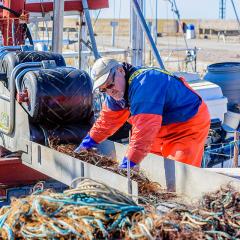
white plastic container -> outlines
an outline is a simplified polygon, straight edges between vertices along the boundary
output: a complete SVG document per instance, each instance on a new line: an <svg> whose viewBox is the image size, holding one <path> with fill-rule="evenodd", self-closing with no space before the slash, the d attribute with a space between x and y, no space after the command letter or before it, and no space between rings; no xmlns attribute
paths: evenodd
<svg viewBox="0 0 240 240"><path fill-rule="evenodd" d="M205 102L207 105L211 119L219 119L222 123L224 120L224 113L228 112L227 111L227 103L228 101L226 97L221 97L223 98L209 100L205 100Z"/></svg>
<svg viewBox="0 0 240 240"><path fill-rule="evenodd" d="M224 120L224 115L227 111L227 105L228 101L226 97L224 97L221 88L217 85L213 83L203 80L192 80L194 81L189 81L189 85L202 97L206 104L207 104L211 119L219 119L222 123Z"/></svg>
<svg viewBox="0 0 240 240"><path fill-rule="evenodd" d="M228 110L224 117L224 124L225 124L233 129L237 129L238 126L240 121L240 113L236 113L229 111Z"/></svg>
<svg viewBox="0 0 240 240"><path fill-rule="evenodd" d="M195 39L196 37L195 30L195 26L192 24L188 24L187 27L186 34L186 38L189 39Z"/></svg>

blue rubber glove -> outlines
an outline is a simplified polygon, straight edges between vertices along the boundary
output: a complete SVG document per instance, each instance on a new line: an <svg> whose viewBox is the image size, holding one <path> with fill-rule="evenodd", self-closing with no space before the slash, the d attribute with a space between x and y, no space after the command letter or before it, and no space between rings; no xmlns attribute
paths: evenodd
<svg viewBox="0 0 240 240"><path fill-rule="evenodd" d="M89 135L89 133L82 141L80 145L74 150L75 153L79 153L82 150L87 150L95 147L99 144L95 142Z"/></svg>
<svg viewBox="0 0 240 240"><path fill-rule="evenodd" d="M119 168L126 169L128 165L127 161L128 163L128 158L126 157L124 157L120 165L119 164ZM131 168L137 165L137 164L131 161L130 162L130 168Z"/></svg>

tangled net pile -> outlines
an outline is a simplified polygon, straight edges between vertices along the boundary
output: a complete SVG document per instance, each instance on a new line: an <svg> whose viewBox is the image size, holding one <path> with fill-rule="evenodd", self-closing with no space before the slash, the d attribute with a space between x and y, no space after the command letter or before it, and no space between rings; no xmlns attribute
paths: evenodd
<svg viewBox="0 0 240 240"><path fill-rule="evenodd" d="M145 215L143 207L139 206L132 200L121 193L93 180L86 179L78 184L77 188L68 190L61 194L48 191L39 190L26 198L18 199L13 199L10 206L3 207L0 211L0 239L87 239L132 239L136 238L141 239L146 239L151 238L151 234L149 230L153 229L153 220Z"/></svg>
<svg viewBox="0 0 240 240"><path fill-rule="evenodd" d="M48 191L39 190L35 192L30 196L20 199L12 199L11 205L0 208L0 239L6 239L10 240L17 239L80 239L88 240L93 239L124 239L128 240L133 239L146 240L161 239L165 240L186 239L206 239L210 240L221 239L240 239L240 193L230 187L222 188L217 192L205 195L202 199L199 205L194 208L187 207L181 208L175 208L166 214L159 216L155 211L147 212L143 207L139 206L131 199L122 193L96 181L85 179L77 185L77 188L65 191L62 195Z"/></svg>
<svg viewBox="0 0 240 240"><path fill-rule="evenodd" d="M141 172L136 172L132 171L131 179L138 182L139 190L139 195L149 200L147 204L140 206L135 203L132 199L118 191L108 187L105 185L88 179L79 183L75 189L68 190L61 194L54 193L49 190L43 191L43 189L36 191L31 195L27 197L19 199L12 199L10 206L0 208L0 239L62 239L137 239L141 240L150 239L164 239L168 240L179 239L206 239L210 240L221 239L240 239L240 192L236 191L230 186L223 187L217 192L204 195L198 205L192 206L177 204L164 213L159 213L158 209L148 208L149 204L163 203L170 200L174 203L176 195L161 188L159 184L152 182ZM59 145L52 142L51 147L59 151L67 154L86 162L120 174L126 176L126 171L122 170L118 168L118 163L110 158L98 154L94 151L88 151L77 154L73 152L75 145Z"/></svg>
<svg viewBox="0 0 240 240"><path fill-rule="evenodd" d="M76 146L72 144L64 145L58 145L57 140L53 141L52 139L50 147L58 151L74 157L79 159L83 161L105 169L119 174L123 176L127 176L127 171L118 167L118 163L112 159L108 157L98 154L95 150L87 151L83 151L78 154L73 152ZM139 200L149 204L155 204L161 200L168 200L176 198L176 193L168 192L161 187L158 183L150 181L142 171L137 171L131 170L131 180L138 182L138 193L140 197Z"/></svg>
<svg viewBox="0 0 240 240"><path fill-rule="evenodd" d="M203 196L198 207L191 210L187 208L179 209L174 209L163 217L155 220L154 224L157 231L157 235L164 239L207 239L212 240L219 239L240 239L240 192L238 192L229 186L225 187L222 187L219 191Z"/></svg>

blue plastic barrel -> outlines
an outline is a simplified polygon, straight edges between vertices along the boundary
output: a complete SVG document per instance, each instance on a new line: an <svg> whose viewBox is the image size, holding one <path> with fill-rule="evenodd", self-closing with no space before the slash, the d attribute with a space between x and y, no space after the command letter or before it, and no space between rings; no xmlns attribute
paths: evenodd
<svg viewBox="0 0 240 240"><path fill-rule="evenodd" d="M192 24L187 24L187 29L191 30L195 30L195 26Z"/></svg>
<svg viewBox="0 0 240 240"><path fill-rule="evenodd" d="M206 75L204 77L205 80L212 82L220 86L223 92L223 95L228 98L228 109L235 112L239 112L240 102L240 62L221 62L223 63L218 63L212 64L208 66Z"/></svg>

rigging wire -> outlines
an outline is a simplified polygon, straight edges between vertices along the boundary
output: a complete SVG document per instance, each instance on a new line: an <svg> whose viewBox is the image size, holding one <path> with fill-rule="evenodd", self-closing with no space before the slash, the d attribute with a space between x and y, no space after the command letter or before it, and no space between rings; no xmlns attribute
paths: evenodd
<svg viewBox="0 0 240 240"><path fill-rule="evenodd" d="M93 24L93 28L94 28L98 20L101 13L101 8L98 12Z"/></svg>
<svg viewBox="0 0 240 240"><path fill-rule="evenodd" d="M183 30L183 26L182 26L180 14L176 3L176 0L167 0L171 5L171 9L174 14L175 12L175 14L177 18L178 25L182 27L181 28L183 34L184 42L188 53L189 51L190 53L190 50L188 46L187 40ZM191 61L191 66L193 71L194 71L194 67Z"/></svg>
<svg viewBox="0 0 240 240"><path fill-rule="evenodd" d="M235 15L238 23L239 29L239 33L240 31L240 22L237 12L235 4L233 0L231 0L231 1Z"/></svg>

